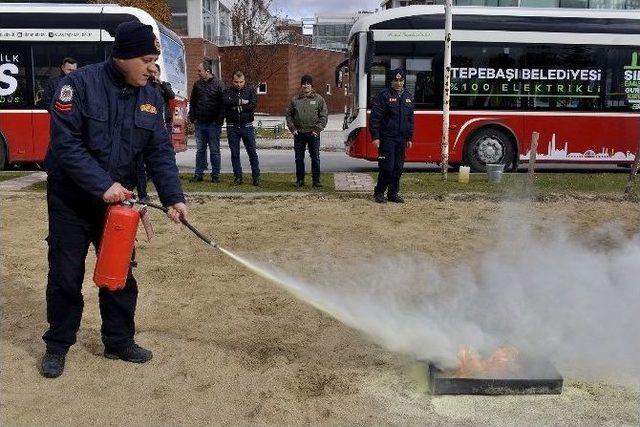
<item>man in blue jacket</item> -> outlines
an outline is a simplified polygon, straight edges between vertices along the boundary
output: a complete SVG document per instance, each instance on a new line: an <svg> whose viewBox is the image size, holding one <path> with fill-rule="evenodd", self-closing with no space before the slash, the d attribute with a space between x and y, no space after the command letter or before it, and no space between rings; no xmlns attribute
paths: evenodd
<svg viewBox="0 0 640 427"><path fill-rule="evenodd" d="M378 182L374 190L374 200L378 203L384 203L388 201L398 203L404 203L404 199L399 195L400 179L402 174L406 149L411 147L414 127L414 115L413 100L410 93L404 88L405 76L404 70L400 68L390 71L391 82L390 87L381 91L373 101L371 113L370 126L372 137L372 142L379 150L378 160L379 164ZM385 192L387 192L387 197L385 200Z"/></svg>
<svg viewBox="0 0 640 427"><path fill-rule="evenodd" d="M45 164L48 175L47 196L49 220L48 253L49 269L46 296L49 328L43 337L47 349L41 364L41 375L52 378L63 374L66 352L75 343L83 308L82 285L88 248L91 243L98 249L108 204L121 202L133 196L130 189L136 185L136 158L142 155L156 187L162 204L169 207L168 217L177 222L188 214L179 180L175 157L162 114L163 99L155 88L147 85L149 77L154 73L160 46L150 26L132 20L118 26L111 56L106 62L87 66L63 78L56 91L52 104L51 141ZM102 287L99 292L99 304L102 320L101 334L107 358L143 363L152 359L152 353L134 342L135 327L134 320L137 297L137 284L130 270L124 289L112 292Z"/></svg>
<svg viewBox="0 0 640 427"><path fill-rule="evenodd" d="M42 106L49 111L50 111L52 99L56 91L58 85L63 78L70 73L76 70L78 65L76 60L69 57L64 58L60 67L60 71L59 75L52 77L48 79L44 86L43 91Z"/></svg>

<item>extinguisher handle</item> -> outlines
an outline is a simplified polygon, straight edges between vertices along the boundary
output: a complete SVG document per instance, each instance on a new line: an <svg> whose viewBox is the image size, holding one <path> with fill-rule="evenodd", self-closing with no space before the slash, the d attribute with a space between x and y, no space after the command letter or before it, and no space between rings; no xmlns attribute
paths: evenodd
<svg viewBox="0 0 640 427"><path fill-rule="evenodd" d="M187 221L186 219L181 216L180 219L181 223L183 224L199 238L209 245L217 247L217 243L214 242L208 238L204 235ZM168 208L158 204L146 202L144 205L160 210L167 213L169 209Z"/></svg>

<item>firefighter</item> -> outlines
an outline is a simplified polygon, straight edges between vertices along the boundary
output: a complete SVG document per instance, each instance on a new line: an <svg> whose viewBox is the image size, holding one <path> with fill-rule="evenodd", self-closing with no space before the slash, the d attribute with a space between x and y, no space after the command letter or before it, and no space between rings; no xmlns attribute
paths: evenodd
<svg viewBox="0 0 640 427"><path fill-rule="evenodd" d="M414 123L414 112L412 95L404 88L405 78L405 71L400 68L390 71L390 87L386 88L379 93L373 101L370 124L372 142L378 150L379 171L377 184L374 190L374 200L378 203L384 203L388 201L396 203L404 203L404 199L399 194L400 180L403 170L405 150L412 146Z"/></svg>
<svg viewBox="0 0 640 427"><path fill-rule="evenodd" d="M52 106L51 141L45 164L48 175L47 196L49 222L48 249L49 268L46 294L49 329L42 336L47 348L41 363L41 375L52 378L63 374L67 350L75 343L83 308L82 285L88 248L91 243L98 249L108 204L121 202L132 196L131 188L136 184L136 157L142 154L163 205L169 207L168 216L177 223L188 214L179 180L175 157L162 114L164 102L157 89L147 84L154 71L160 45L150 26L132 21L120 24L117 29L111 57L104 62L84 67L62 79L56 91ZM101 333L105 357L139 363L148 362L152 357L152 352L136 344L134 319L138 289L130 270L124 289L114 292L101 288L99 292L99 306L102 319Z"/></svg>
<svg viewBox="0 0 640 427"><path fill-rule="evenodd" d="M56 90L58 85L63 78L70 73L76 71L78 66L76 59L67 57L63 59L59 69L60 71L58 76L52 77L45 83L43 97L42 102L42 106L50 112L52 98Z"/></svg>

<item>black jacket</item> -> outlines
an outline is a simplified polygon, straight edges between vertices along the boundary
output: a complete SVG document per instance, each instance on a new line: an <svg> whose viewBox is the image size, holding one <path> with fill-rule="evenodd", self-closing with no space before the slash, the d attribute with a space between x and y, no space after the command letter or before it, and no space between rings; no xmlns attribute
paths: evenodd
<svg viewBox="0 0 640 427"><path fill-rule="evenodd" d="M225 117L228 125L244 126L245 125L253 122L257 101L257 97L256 90L251 87L245 87L240 90L238 90L232 87L224 90L224 95Z"/></svg>
<svg viewBox="0 0 640 427"><path fill-rule="evenodd" d="M51 117L51 140L45 163L49 183L57 188L88 193L99 200L115 181L130 189L136 185L137 175L136 158L142 154L147 168L157 190L162 204L167 206L184 201L173 149L161 112L164 102L158 91L150 85L134 88L127 85L122 74L110 59L105 62L84 67L64 77L55 93Z"/></svg>
<svg viewBox="0 0 640 427"><path fill-rule="evenodd" d="M374 99L371 111L370 124L371 135L373 139L389 138L396 139L402 139L405 141L411 141L413 137L414 125L414 115L413 100L410 94L406 89L399 93L390 88L386 88L379 93Z"/></svg>
<svg viewBox="0 0 640 427"><path fill-rule="evenodd" d="M158 90L162 97L165 103L163 110L163 115L166 123L171 122L172 116L172 112L169 107L169 101L175 98L175 94L169 82L163 81L159 83L155 79L149 83Z"/></svg>
<svg viewBox="0 0 640 427"><path fill-rule="evenodd" d="M224 89L221 82L214 77L207 81L200 79L195 82L191 94L189 102L189 122L198 122L208 124L214 122L221 126L224 118L223 93Z"/></svg>
<svg viewBox="0 0 640 427"><path fill-rule="evenodd" d="M51 112L51 106L53 95L55 94L57 87L61 80L65 77L64 73L60 72L58 76L53 77L49 79L45 82L42 101L41 106L50 112Z"/></svg>

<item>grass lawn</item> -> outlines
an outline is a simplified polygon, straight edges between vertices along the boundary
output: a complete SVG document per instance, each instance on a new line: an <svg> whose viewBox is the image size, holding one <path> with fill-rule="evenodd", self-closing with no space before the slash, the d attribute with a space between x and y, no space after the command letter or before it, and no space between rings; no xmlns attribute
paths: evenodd
<svg viewBox="0 0 640 427"><path fill-rule="evenodd" d="M403 173L401 184L402 192L418 192L438 194L469 192L474 192L494 194L511 194L515 195L525 193L527 180L527 174L523 173L504 174L501 182L497 184L489 183L485 173L471 174L469 184L458 183L458 173L449 173L447 182L441 181L440 173ZM623 193L629 174L621 173L540 173L535 176L535 192L540 194L576 192L587 193ZM377 174L373 173L373 178L377 179Z"/></svg>
<svg viewBox="0 0 640 427"><path fill-rule="evenodd" d="M0 171L0 181L3 181L17 178L31 174L32 172L18 172Z"/></svg>
<svg viewBox="0 0 640 427"><path fill-rule="evenodd" d="M457 183L457 173L449 173L447 182L441 181L440 174L432 172L411 172L403 174L401 185L401 193L419 193L441 195L452 193L482 193L498 195L517 196L526 193L527 174L504 174L501 183L495 184L487 182L486 173L471 174L469 184ZM322 188L311 187L311 176L307 174L306 187L295 188L295 173L263 173L261 177L262 185L258 187L251 186L251 174L244 174L244 185L233 185L233 173L221 174L221 182L214 184L210 181L209 175L205 175L204 182L190 183L191 173L182 173L180 178L184 193L203 192L221 193L236 192L302 192L335 193L332 173L325 173L321 175ZM534 194L567 193L623 194L628 177L627 173L541 173L536 176ZM28 188L31 190L42 191L46 190L46 182L40 182ZM156 191L150 181L148 191ZM371 173L374 183L377 178L377 173ZM638 193L640 185L636 184L634 193ZM0 173L0 179L5 179L6 173ZM12 177L22 176L17 173L11 173Z"/></svg>

